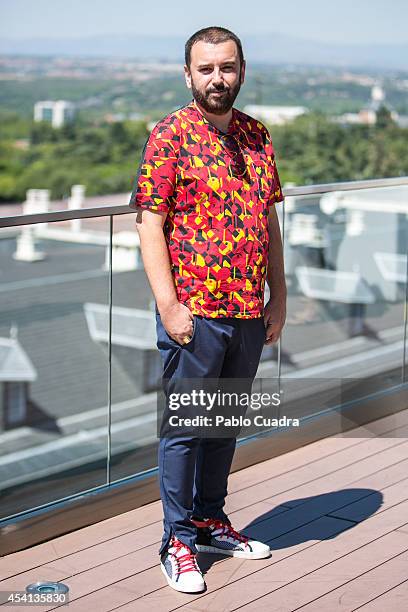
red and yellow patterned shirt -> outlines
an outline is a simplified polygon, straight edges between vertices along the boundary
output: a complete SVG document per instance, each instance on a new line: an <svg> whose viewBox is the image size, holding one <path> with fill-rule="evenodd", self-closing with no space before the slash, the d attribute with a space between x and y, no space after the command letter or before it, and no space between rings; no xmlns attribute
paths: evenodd
<svg viewBox="0 0 408 612"><path fill-rule="evenodd" d="M129 204L132 209L140 207L168 213L164 228L178 300L189 307L192 313L209 317L257 318L263 315L265 283L268 253L268 207L283 199L271 138L265 125L233 107L227 137L239 148L225 146L225 134L210 123L193 102L169 114L154 127L145 146ZM243 172L236 173L236 150L241 150L241 168Z"/></svg>

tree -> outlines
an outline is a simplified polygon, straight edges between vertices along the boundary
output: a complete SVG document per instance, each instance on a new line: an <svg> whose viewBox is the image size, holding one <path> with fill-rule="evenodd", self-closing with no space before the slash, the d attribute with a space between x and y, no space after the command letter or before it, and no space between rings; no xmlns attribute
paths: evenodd
<svg viewBox="0 0 408 612"><path fill-rule="evenodd" d="M391 112L385 105L381 105L376 112L376 125L378 129L385 129L391 126L395 126L396 125L393 119L392 120Z"/></svg>

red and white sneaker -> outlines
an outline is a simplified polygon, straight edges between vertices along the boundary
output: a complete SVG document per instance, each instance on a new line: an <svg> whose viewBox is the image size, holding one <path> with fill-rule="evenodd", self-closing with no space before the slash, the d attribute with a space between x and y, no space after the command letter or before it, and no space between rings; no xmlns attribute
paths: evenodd
<svg viewBox="0 0 408 612"><path fill-rule="evenodd" d="M174 536L172 536L168 547L161 559L161 568L168 582L169 586L178 591L189 593L202 592L205 588L205 583L203 577L196 560L196 554L193 553L190 548Z"/></svg>
<svg viewBox="0 0 408 612"><path fill-rule="evenodd" d="M247 559L262 559L270 556L270 550L269 546L258 541L252 540L235 530L231 525L216 519L192 519L190 520L197 526L197 538L196 547L199 552L216 553Z"/></svg>

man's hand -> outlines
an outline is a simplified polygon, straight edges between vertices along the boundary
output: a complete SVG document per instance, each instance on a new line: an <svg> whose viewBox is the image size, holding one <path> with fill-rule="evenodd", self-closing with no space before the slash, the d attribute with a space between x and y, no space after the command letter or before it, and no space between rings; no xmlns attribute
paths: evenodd
<svg viewBox="0 0 408 612"><path fill-rule="evenodd" d="M286 319L286 303L287 293L285 279L283 253L283 247L278 216L274 205L269 207L268 222L268 232L269 236L268 255L267 280L270 290L271 297L264 309L264 322L266 329L266 339L265 344L268 345L277 342Z"/></svg>
<svg viewBox="0 0 408 612"><path fill-rule="evenodd" d="M165 308L160 310L160 314L162 322L169 336L181 345L185 344L185 338L187 337L191 339L193 332L193 321L194 317L189 308L180 302L176 302Z"/></svg>
<svg viewBox="0 0 408 612"><path fill-rule="evenodd" d="M281 296L277 295L269 300L265 306L264 311L264 322L266 330L266 338L265 345L269 345L278 341L280 335L286 319L286 296Z"/></svg>

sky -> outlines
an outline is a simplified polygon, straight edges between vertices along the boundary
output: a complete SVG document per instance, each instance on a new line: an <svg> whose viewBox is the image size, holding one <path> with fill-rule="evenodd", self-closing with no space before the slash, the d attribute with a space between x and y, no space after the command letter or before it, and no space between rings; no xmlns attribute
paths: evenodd
<svg viewBox="0 0 408 612"><path fill-rule="evenodd" d="M350 44L358 43L367 44L377 43L388 44L408 43L408 0L342 0L338 3L327 0L234 0L197 0L153 0L149 2L136 0L0 0L0 35L4 38L14 39L33 38L70 38L108 34L136 34L181 35L187 38L196 30L211 25L220 25L232 30L241 36L249 34L278 32L317 41Z"/></svg>

